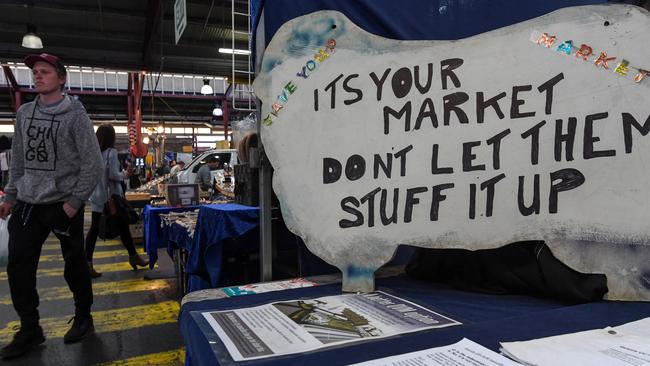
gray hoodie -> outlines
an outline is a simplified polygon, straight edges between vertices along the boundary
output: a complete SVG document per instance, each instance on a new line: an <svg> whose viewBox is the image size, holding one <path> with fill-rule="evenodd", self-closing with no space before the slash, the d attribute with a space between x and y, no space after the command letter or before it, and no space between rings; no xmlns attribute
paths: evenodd
<svg viewBox="0 0 650 366"><path fill-rule="evenodd" d="M17 112L12 147L12 157L8 183L5 188L6 196L4 201L13 202L17 199L32 204L48 204L58 202L66 202L76 209L80 208L90 195L101 177L103 164L98 143L92 125L81 102L66 95L61 102L50 106L43 105L38 96L34 102L23 104Z"/></svg>

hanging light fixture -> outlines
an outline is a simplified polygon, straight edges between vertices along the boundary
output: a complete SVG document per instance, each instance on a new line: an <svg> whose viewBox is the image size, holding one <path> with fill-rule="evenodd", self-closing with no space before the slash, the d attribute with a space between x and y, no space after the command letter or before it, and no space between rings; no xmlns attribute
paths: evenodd
<svg viewBox="0 0 650 366"><path fill-rule="evenodd" d="M142 141L144 143L142 144L148 145L150 141L150 138L147 136L145 136Z"/></svg>
<svg viewBox="0 0 650 366"><path fill-rule="evenodd" d="M204 84L201 88L200 93L204 95L208 95L213 94L213 89L210 84L210 81L207 79L203 79Z"/></svg>
<svg viewBox="0 0 650 366"><path fill-rule="evenodd" d="M223 111L220 104L216 103L214 108L212 112L212 115L216 117L224 116L223 115Z"/></svg>
<svg viewBox="0 0 650 366"><path fill-rule="evenodd" d="M219 53L229 54L246 55L250 55L251 52L248 50L238 49L224 48L220 48L218 49Z"/></svg>
<svg viewBox="0 0 650 366"><path fill-rule="evenodd" d="M42 49L43 47L42 41L40 37L36 33L36 27L32 24L27 24L27 33L23 36L22 41L22 47L33 49Z"/></svg>

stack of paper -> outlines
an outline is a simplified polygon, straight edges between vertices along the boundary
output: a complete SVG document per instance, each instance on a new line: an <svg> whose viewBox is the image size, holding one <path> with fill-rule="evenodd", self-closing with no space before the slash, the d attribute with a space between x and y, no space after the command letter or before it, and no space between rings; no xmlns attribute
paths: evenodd
<svg viewBox="0 0 650 366"><path fill-rule="evenodd" d="M564 365L579 366L583 365L632 366L650 366L650 317L641 320L618 326L544 338L522 342L501 342L501 352L511 358L526 365L547 366L560 366Z"/></svg>
<svg viewBox="0 0 650 366"><path fill-rule="evenodd" d="M369 361L350 366L459 366L520 366L520 364L512 361L468 339L465 338L454 344L447 346L433 348Z"/></svg>

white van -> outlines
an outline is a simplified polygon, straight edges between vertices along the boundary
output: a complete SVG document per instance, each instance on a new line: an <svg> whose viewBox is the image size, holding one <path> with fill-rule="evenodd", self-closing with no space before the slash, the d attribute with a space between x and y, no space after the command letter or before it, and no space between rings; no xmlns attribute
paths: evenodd
<svg viewBox="0 0 650 366"><path fill-rule="evenodd" d="M223 170L226 164L231 167L238 163L237 152L235 149L216 149L206 151L194 158L190 163L185 165L184 169L179 172L177 176L177 182L180 184L193 184L195 181L196 175L198 171L207 161L210 157L217 156L222 164L217 170ZM213 176L216 172L212 172Z"/></svg>

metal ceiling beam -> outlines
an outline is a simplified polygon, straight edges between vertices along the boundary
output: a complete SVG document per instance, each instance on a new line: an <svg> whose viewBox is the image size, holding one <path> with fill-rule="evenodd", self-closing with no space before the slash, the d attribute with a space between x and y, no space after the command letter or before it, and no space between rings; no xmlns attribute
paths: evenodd
<svg viewBox="0 0 650 366"><path fill-rule="evenodd" d="M111 67L121 70L126 68L139 69L139 64L138 53L108 51L100 49L93 49L86 47L82 53L78 47L68 47L48 46L48 53L54 54L62 58L66 65L90 66L103 67ZM3 60L22 62L25 56L25 50L18 45L9 44L0 42L0 52L3 56Z"/></svg>
<svg viewBox="0 0 650 366"><path fill-rule="evenodd" d="M65 2L53 0L48 0L41 2L35 2L31 8L31 12L38 11L38 9L57 11L72 13L80 13L89 14L87 13L99 14L97 7L88 5L71 5ZM140 14L132 9L126 10L111 8L101 7L102 15L108 17L112 16L122 18L136 18L140 21L135 24L140 24L146 17L146 10ZM0 3L0 10L4 7L18 7L23 8L25 4L25 0L3 0ZM204 23L204 19L199 16L192 16L188 14L187 21L188 26L191 24L202 27ZM163 20L173 22L173 16L166 16ZM136 20L126 20L130 23ZM132 1L136 5L139 1ZM230 14L230 9L228 6L227 10Z"/></svg>
<svg viewBox="0 0 650 366"><path fill-rule="evenodd" d="M98 6L100 26L100 32L102 33L104 32L103 23L103 14L101 0L98 0Z"/></svg>
<svg viewBox="0 0 650 366"><path fill-rule="evenodd" d="M67 65L106 67L123 70L138 70L142 67L139 52L127 52L109 51L105 49L93 48L101 45L84 46L84 52L80 54L80 49L76 47L61 47L54 45L48 46L48 52L60 56ZM216 50L200 50L201 54L194 53L192 47L179 47L168 50L165 56L166 60L164 72L220 76L230 75L231 61L225 57L220 57ZM0 42L0 52L5 60L21 62L26 52L20 49L19 45L8 44ZM245 63L239 63L242 67L245 67Z"/></svg>
<svg viewBox="0 0 650 366"><path fill-rule="evenodd" d="M211 0L211 4L206 16L205 22L200 34L199 39L202 39L203 35L204 35L205 31L210 19L214 5L215 0Z"/></svg>
<svg viewBox="0 0 650 366"><path fill-rule="evenodd" d="M145 27L144 38L142 50L142 55L141 59L143 64L147 61L149 53L151 46L151 42L153 34L160 24L160 18L162 6L161 5L161 0L148 0L148 8Z"/></svg>
<svg viewBox="0 0 650 366"><path fill-rule="evenodd" d="M205 23L205 16L209 11L211 4L210 0L188 1L186 0L188 19L188 23L200 23L201 25ZM229 15L224 19L223 26L230 26L231 3L231 1L217 0L213 7L212 15L210 19L212 23L220 23L221 17L217 15L223 13ZM174 2L170 1L167 8L165 21L173 21L173 6ZM241 4L245 9L248 5L247 1L236 1L236 4ZM243 10L238 7L238 12ZM247 23L242 22L242 26Z"/></svg>
<svg viewBox="0 0 650 366"><path fill-rule="evenodd" d="M226 34L231 35L231 26L230 22L227 24L218 24L221 22L212 22L214 23L207 28L218 28L224 35ZM202 22L197 22L198 18L193 18L194 21L190 22L188 19L188 27L193 27L197 29L204 29L205 18ZM167 29L171 28L173 31L174 22L174 18L169 16L164 16L164 22L170 25L165 27ZM247 23L240 21L237 28L238 30L243 31L247 27Z"/></svg>
<svg viewBox="0 0 650 366"><path fill-rule="evenodd" d="M31 6L31 11L33 12L39 9L67 12L98 13L98 9L94 6L77 4L71 5L69 2L53 0L48 0L44 1L35 1ZM125 18L143 18L144 14L139 14L133 11L133 9L126 10L111 8L107 8L103 6L101 10L103 15ZM0 8L5 6L10 7L24 7L26 2L25 0L3 0L0 4ZM136 0L131 3L138 3Z"/></svg>
<svg viewBox="0 0 650 366"><path fill-rule="evenodd" d="M183 115L179 116L174 114L173 115L168 113L151 115L145 114L142 115L143 121L143 126L151 124L150 120L160 121L162 120L167 121L184 122L200 124L209 123L212 119L208 110L205 115L201 116L193 115ZM126 120L127 116L124 112L118 113L94 113L87 111L88 115L91 120Z"/></svg>
<svg viewBox="0 0 650 366"><path fill-rule="evenodd" d="M120 42L137 43L139 48L144 39L132 32L125 33L111 29L105 33L90 29L76 29L71 35L71 29L58 26L53 26L43 25L39 27L39 33L47 40L50 36L59 37L63 37L69 41L71 38L78 39L85 39L104 42ZM25 25L19 19L14 22L4 21L0 23L0 39L5 39L8 41L15 41L24 35L25 29ZM205 47L215 47L214 41L201 41L198 37L188 39L183 41L182 45ZM232 33L230 28L221 27L217 27L213 25L207 25L208 30L216 30L216 34L219 38L230 41L230 37ZM244 45L247 41L244 34L236 34L236 40ZM174 45L172 41L164 43L167 45ZM204 27L196 25L197 29ZM168 41L174 37L167 37Z"/></svg>
<svg viewBox="0 0 650 366"><path fill-rule="evenodd" d="M155 92L153 96L168 99L204 100L221 101L225 99L225 95L207 95L175 94L163 93ZM123 97L129 96L129 91L108 91L76 90L72 89L70 90L66 90L66 93L72 95L108 96ZM22 87L17 89L22 93L26 93L33 94L37 93L35 89ZM142 93L148 97L151 97L151 93L147 92ZM0 85L0 90L7 88ZM243 99L239 101L244 101Z"/></svg>
<svg viewBox="0 0 650 366"><path fill-rule="evenodd" d="M38 28L39 34L47 40L47 36L66 37L68 40L73 39L89 39L105 41L134 42L142 43L142 38L131 33L119 32L111 30L109 35L95 30L87 29L79 30L78 28L73 34L71 29L60 26L53 26L43 25ZM16 40L16 35L23 35L25 31L25 25L17 19L15 23L3 22L0 25L0 29L4 35L2 38ZM14 33L10 35L6 33Z"/></svg>
<svg viewBox="0 0 650 366"><path fill-rule="evenodd" d="M110 36L89 30L85 30L77 32L72 35L70 29L58 28L46 28L38 32L43 36L49 47L53 44L70 44L72 39L77 45L80 42L86 42L95 47L99 47L103 50L116 48L122 50L126 49L142 51L144 48L143 39L139 37L135 37L125 33L117 33L111 32ZM214 41L201 41L197 39L189 39L177 45L172 42L163 42L169 49L184 48L183 53L187 55L187 48L199 50L216 52L217 46ZM4 41L9 45L13 45L20 46L15 42L24 35L24 24L9 24L5 23L0 26L0 42ZM159 45L160 41L154 41L152 34L149 39L151 45ZM247 48L247 43L242 41L235 44L239 47ZM229 45L231 38L227 38ZM78 48L85 48L85 44ZM112 47L108 47L109 43Z"/></svg>

